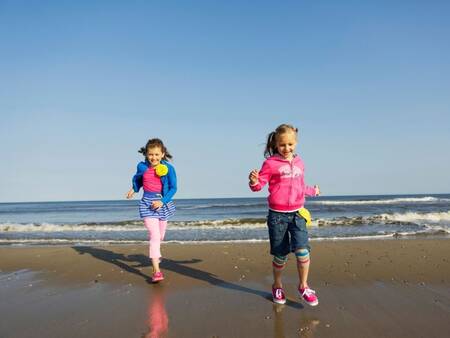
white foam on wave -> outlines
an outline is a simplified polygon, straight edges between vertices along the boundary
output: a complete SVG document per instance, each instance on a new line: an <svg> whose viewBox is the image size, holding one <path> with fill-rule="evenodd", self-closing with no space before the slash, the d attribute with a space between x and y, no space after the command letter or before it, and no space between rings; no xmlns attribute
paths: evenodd
<svg viewBox="0 0 450 338"><path fill-rule="evenodd" d="M430 225L437 225L450 227L450 211L445 212L440 212L426 213L412 212L388 214L386 213L364 217L363 216L345 217L313 219L311 227L332 226L355 226L367 224L382 223L388 224L397 223L403 223L416 224L421 226Z"/></svg>
<svg viewBox="0 0 450 338"><path fill-rule="evenodd" d="M0 245L20 246L39 245L47 246L48 245L58 245L65 246L69 245L74 246L97 246L120 245L148 245L148 240L104 240L100 239L96 240L64 239L0 239ZM368 235L321 237L310 238L311 241L341 241L393 239L400 237L411 237L423 235L450 235L450 231L447 229L428 228L421 231L411 232L398 232L386 234ZM181 244L190 245L194 244L198 245L207 244L221 244L225 245L229 244L250 243L265 243L270 241L267 239L253 239L239 239L217 240L173 240L165 241L166 244Z"/></svg>
<svg viewBox="0 0 450 338"><path fill-rule="evenodd" d="M341 237L333 236L335 237L322 237L312 238L309 240L314 241L325 241L356 240L366 240L381 239L385 239L394 238L396 234L384 234L380 235L365 235Z"/></svg>
<svg viewBox="0 0 450 338"><path fill-rule="evenodd" d="M246 228L251 229L262 228L266 227L266 221L263 219L260 220L256 219L252 220L238 219L224 219L222 220L212 220L190 221L183 222L181 221L175 221L170 223L170 229L179 230L185 230L208 229L212 228L217 229L233 229L237 228L239 229Z"/></svg>
<svg viewBox="0 0 450 338"><path fill-rule="evenodd" d="M246 229L263 229L268 228L266 224L262 225L258 224L252 224L247 224L231 225L213 226L215 227L207 225L199 226L188 226L184 227L170 226L170 230L186 231L199 230L224 230L241 229L239 230Z"/></svg>
<svg viewBox="0 0 450 338"><path fill-rule="evenodd" d="M312 228L327 226L355 226L375 224L390 224L403 223L416 224L420 226L431 225L437 225L450 228L450 210L445 212L422 213L418 212L412 212L388 214L386 213L368 216L339 217L333 218L321 218L313 219ZM52 224L48 223L36 224L24 224L6 223L0 224L0 232L7 233L21 232L22 233L51 233L64 232L68 233L81 232L145 232L146 230L142 223L136 223L132 221L129 223L113 224ZM170 221L168 229L172 231L223 230L246 230L263 229L267 227L265 219L232 219L214 220L184 221Z"/></svg>
<svg viewBox="0 0 450 338"><path fill-rule="evenodd" d="M94 245L98 246L103 245L118 245L122 244L124 245L137 244L148 245L148 241L132 240L80 240L58 239L0 239L0 244L17 246L36 245L72 245L77 246ZM265 243L270 241L267 239L256 239L243 239L221 240L174 240L165 241L164 244L176 244L189 245L194 244L198 245L207 244L228 244L251 243ZM347 237L329 237L311 238L310 241L345 240L365 240L374 239L393 238L393 233L388 235L359 236Z"/></svg>
<svg viewBox="0 0 450 338"><path fill-rule="evenodd" d="M81 224L57 224L45 223L35 224L31 223L27 224L9 223L4 223L0 225L0 232L46 232L50 233L55 232L78 232L82 231L97 232L121 232L125 231L129 232L146 231L143 223L139 224L130 223L126 225L108 224L97 224L93 225ZM245 228L252 229L265 227L266 223L264 219L259 220L257 219L250 220L240 219L226 219L222 220L216 220L184 221L171 221L169 224L169 229L174 230L217 229L226 229Z"/></svg>
<svg viewBox="0 0 450 338"><path fill-rule="evenodd" d="M74 225L68 224L52 224L48 223L34 224L22 224L8 223L0 224L0 231L3 232L66 232L89 231L98 231L96 232L104 231L108 232L113 231L113 232L128 231L140 231L144 230L143 226L126 226L100 225L82 225L78 224Z"/></svg>
<svg viewBox="0 0 450 338"><path fill-rule="evenodd" d="M450 234L450 227L446 227L437 225L425 225L425 229L424 232L431 233L440 233L438 232Z"/></svg>
<svg viewBox="0 0 450 338"><path fill-rule="evenodd" d="M310 201L309 203L313 204L330 205L376 205L391 204L414 203L440 202L449 202L450 204L450 199L446 199L427 196L428 197L412 198L399 198L387 199L381 200L383 199L371 200L353 200L331 201Z"/></svg>
<svg viewBox="0 0 450 338"><path fill-rule="evenodd" d="M104 245L127 244L148 244L147 240L92 240L63 239L0 239L0 244L4 244L15 245L19 246L22 245L73 245L77 246L84 245Z"/></svg>
<svg viewBox="0 0 450 338"><path fill-rule="evenodd" d="M197 240L187 241L173 240L165 242L166 243L190 245L191 244L196 244L200 245L205 244L223 244L244 243L262 243L269 242L269 240L267 239L236 239L234 240Z"/></svg>
<svg viewBox="0 0 450 338"><path fill-rule="evenodd" d="M402 222L419 223L450 223L450 211L445 212L426 213L412 212L401 213L387 214L381 214L380 216L383 220L388 221Z"/></svg>

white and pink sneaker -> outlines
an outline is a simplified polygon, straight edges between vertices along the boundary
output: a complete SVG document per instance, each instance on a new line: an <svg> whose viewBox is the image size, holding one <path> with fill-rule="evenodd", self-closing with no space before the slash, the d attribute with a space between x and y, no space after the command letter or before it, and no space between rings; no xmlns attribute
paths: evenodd
<svg viewBox="0 0 450 338"><path fill-rule="evenodd" d="M278 288L272 287L272 290L273 302L279 304L285 304L286 302L285 292L284 292L283 288Z"/></svg>
<svg viewBox="0 0 450 338"><path fill-rule="evenodd" d="M318 299L316 295L315 296L315 291L309 288L310 287L302 288L299 287L298 289L300 297L308 304L311 306L315 306L319 304Z"/></svg>
<svg viewBox="0 0 450 338"><path fill-rule="evenodd" d="M155 272L152 277L152 282L154 283L164 280L164 276L162 272L160 270L159 272Z"/></svg>

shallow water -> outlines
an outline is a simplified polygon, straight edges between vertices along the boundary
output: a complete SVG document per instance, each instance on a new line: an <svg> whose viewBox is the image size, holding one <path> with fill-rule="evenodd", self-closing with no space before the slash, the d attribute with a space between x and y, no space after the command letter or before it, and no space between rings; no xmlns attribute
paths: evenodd
<svg viewBox="0 0 450 338"><path fill-rule="evenodd" d="M120 243L139 243L147 240L147 232L143 226L138 214L138 200L112 201L41 202L27 203L0 203L0 244L28 245L33 244L97 244ZM313 225L309 230L311 239L343 238L382 238L398 236L450 236L450 194L441 195L428 194L424 195L341 196L310 198L305 205L313 214ZM174 200L177 208L175 217L171 219L165 240L181 242L202 241L263 241L268 239L265 220L267 209L266 198L229 198L225 199L188 199Z"/></svg>

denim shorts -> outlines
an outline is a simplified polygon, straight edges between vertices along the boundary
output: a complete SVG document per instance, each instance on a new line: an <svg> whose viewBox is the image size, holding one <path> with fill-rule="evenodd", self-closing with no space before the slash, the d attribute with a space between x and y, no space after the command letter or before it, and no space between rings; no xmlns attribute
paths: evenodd
<svg viewBox="0 0 450 338"><path fill-rule="evenodd" d="M296 212L277 212L270 210L269 211L267 219L270 243L270 251L271 255L284 256L301 248L305 248L310 250L308 234L306 227L306 220Z"/></svg>

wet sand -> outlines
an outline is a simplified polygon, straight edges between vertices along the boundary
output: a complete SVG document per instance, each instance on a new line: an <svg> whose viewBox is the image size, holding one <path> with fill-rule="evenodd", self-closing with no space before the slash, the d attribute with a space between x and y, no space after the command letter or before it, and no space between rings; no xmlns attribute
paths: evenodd
<svg viewBox="0 0 450 338"><path fill-rule="evenodd" d="M284 285L288 298L287 305L274 305L271 301L270 288L272 280L268 243L248 244L163 244L165 282L151 285L149 278L151 272L147 246L55 247L0 247L0 337L272 337L446 337L450 331L450 239L395 239L386 240L312 242L312 265L309 285L317 291L320 303L317 307L311 307L301 302L296 293L297 280L294 261L291 257L285 272Z"/></svg>

